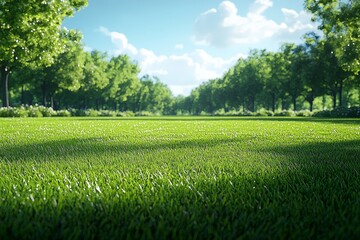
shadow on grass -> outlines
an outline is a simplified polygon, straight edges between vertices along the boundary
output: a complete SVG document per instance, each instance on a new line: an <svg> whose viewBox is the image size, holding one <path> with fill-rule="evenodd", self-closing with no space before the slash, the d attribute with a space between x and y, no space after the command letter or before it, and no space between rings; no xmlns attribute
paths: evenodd
<svg viewBox="0 0 360 240"><path fill-rule="evenodd" d="M245 141L245 138L241 139L232 139L228 138L214 139L205 139L201 140L197 139L191 140L172 140L166 141L162 140L143 142L142 143L122 142L116 140L100 138L88 138L84 139L79 139L57 140L38 143L31 143L22 145L0 146L0 159L11 162L20 160L24 161L28 160L45 161L54 158L57 160L68 157L74 159L89 156L107 156L111 155L141 152L143 153L166 150L179 150L187 148L191 148L200 150L215 147L217 146L241 141Z"/></svg>
<svg viewBox="0 0 360 240"><path fill-rule="evenodd" d="M264 151L268 152L272 152L276 153L305 164L312 163L327 163L332 162L338 164L346 163L350 161L356 163L360 166L360 137L359 140L350 140L331 142L320 142L308 143L296 145L286 145L286 144L263 149Z"/></svg>
<svg viewBox="0 0 360 240"><path fill-rule="evenodd" d="M244 175L233 172L219 176L216 180L212 178L196 181L192 187L163 185L159 192L152 193L149 189L126 198L96 198L92 201L86 201L73 195L64 201L62 206L54 207L51 203L37 208L27 205L12 207L10 203L0 205L0 238L59 239L86 239L91 238L102 239L238 239L357 239L360 235L360 140L327 143L316 143L280 146L273 148L265 148L261 150L285 157L283 161L276 164L268 164L263 168L276 168L276 174L263 172ZM191 141L158 145L158 148L180 148L184 145L195 144ZM155 150L156 144L149 146L134 145L127 151L136 151L140 149ZM226 140L222 139L211 143L204 141L199 147L219 144ZM106 151L119 151L109 147Z"/></svg>

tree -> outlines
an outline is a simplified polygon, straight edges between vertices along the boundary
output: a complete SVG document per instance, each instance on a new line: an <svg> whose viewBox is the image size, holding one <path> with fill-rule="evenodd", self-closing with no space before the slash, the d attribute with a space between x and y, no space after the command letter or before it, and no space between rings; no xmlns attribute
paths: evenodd
<svg viewBox="0 0 360 240"><path fill-rule="evenodd" d="M107 58L107 54L95 50L90 53L85 53L84 73L84 77L81 82L81 87L77 93L78 97L78 107L83 108L88 108L90 107L99 109L100 102L103 97L103 90L108 86L109 82L109 74L107 74L108 64Z"/></svg>
<svg viewBox="0 0 360 240"><path fill-rule="evenodd" d="M119 56L111 58L108 68L109 80L109 84L106 89L105 97L113 103L114 111L118 109L119 104L123 103L128 100L126 99L136 93L140 86L139 80L137 76L139 74L140 70L137 64L131 61L127 55L119 55Z"/></svg>
<svg viewBox="0 0 360 240"><path fill-rule="evenodd" d="M304 90L305 72L304 67L306 64L306 58L305 47L301 45L298 45L292 50L291 55L290 62L291 60L290 71L290 77L284 87L288 93L291 97L294 111L297 111L297 98L302 95Z"/></svg>
<svg viewBox="0 0 360 240"><path fill-rule="evenodd" d="M148 75L144 75L140 80L140 85L139 89L136 94L129 98L128 106L132 106L133 111L149 111L154 113L158 113L162 114L170 112L170 106L172 102L172 94L170 89L156 77L152 77Z"/></svg>
<svg viewBox="0 0 360 240"><path fill-rule="evenodd" d="M247 109L253 112L256 110L256 104L255 106L257 96L261 93L264 87L265 83L270 77L270 72L271 70L266 58L269 53L264 50L252 50L247 60L241 76L244 80L243 79L244 94L248 101L247 104Z"/></svg>
<svg viewBox="0 0 360 240"><path fill-rule="evenodd" d="M59 30L65 17L71 16L76 11L87 4L87 0L42 1L32 0L0 0L0 37L1 41L0 48L0 65L2 101L3 106L9 107L9 92L8 87L9 75L17 66L33 64L38 66L45 65L50 65L56 56L63 52L65 45L64 41Z"/></svg>
<svg viewBox="0 0 360 240"><path fill-rule="evenodd" d="M50 106L54 109L54 95L64 90L75 91L79 89L81 85L80 84L84 76L84 66L85 56L81 43L82 34L78 32L73 30L67 31L63 30L63 36L66 40L66 50L54 59L54 63L49 66L37 68L37 80L36 84L41 91L42 95L42 104L47 107L47 99L50 98Z"/></svg>
<svg viewBox="0 0 360 240"><path fill-rule="evenodd" d="M314 20L320 21L320 29L324 32L325 38L334 43L335 50L334 53L338 60L341 67L346 71L356 75L360 72L360 61L359 57L360 53L360 0L350 0L346 1L336 0L306 0L305 4L308 10L315 15Z"/></svg>
<svg viewBox="0 0 360 240"><path fill-rule="evenodd" d="M242 105L244 110L245 106L245 98L246 90L244 87L244 79L242 75L242 74L247 63L245 59L240 58L237 62L236 65L227 72L224 77L224 83L227 85L226 96L229 106L233 108L237 108L241 106Z"/></svg>
<svg viewBox="0 0 360 240"><path fill-rule="evenodd" d="M266 82L265 83L265 92L269 95L270 95L271 106L271 110L275 113L276 106L276 102L280 96L283 87L288 78L289 74L290 74L289 69L289 64L290 64L285 53L281 51L270 55L268 59L271 71L270 72L270 76Z"/></svg>
<svg viewBox="0 0 360 240"><path fill-rule="evenodd" d="M320 96L325 94L325 86L324 81L327 70L326 68L326 64L329 59L325 58L322 51L323 42L320 37L320 36L314 33L309 33L305 35L304 54L305 54L304 59L303 73L304 81L304 89L305 99L309 102L310 106L310 111L313 111L313 103L316 97Z"/></svg>

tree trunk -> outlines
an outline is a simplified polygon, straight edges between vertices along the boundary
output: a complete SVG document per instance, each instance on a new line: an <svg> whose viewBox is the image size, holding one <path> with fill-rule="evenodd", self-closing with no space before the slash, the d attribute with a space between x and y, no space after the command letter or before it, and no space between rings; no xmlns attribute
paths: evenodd
<svg viewBox="0 0 360 240"><path fill-rule="evenodd" d="M295 96L292 97L293 103L293 110L296 111L297 111L296 98Z"/></svg>
<svg viewBox="0 0 360 240"><path fill-rule="evenodd" d="M1 66L1 76L2 98L1 97L3 107L8 107L10 106L9 101L9 97L8 82L8 78L10 73L9 69L5 66Z"/></svg>
<svg viewBox="0 0 360 240"><path fill-rule="evenodd" d="M342 107L343 103L342 99L343 97L343 93L342 95L343 91L343 81L341 78L339 88L339 106Z"/></svg>
<svg viewBox="0 0 360 240"><path fill-rule="evenodd" d="M24 93L25 89L24 91L24 86L22 83L21 94L21 102L24 106L25 102L25 98Z"/></svg>
<svg viewBox="0 0 360 240"><path fill-rule="evenodd" d="M255 112L255 97L254 96L250 96L249 99L249 109L251 112Z"/></svg>
<svg viewBox="0 0 360 240"><path fill-rule="evenodd" d="M118 105L116 101L114 103L114 111L117 111L118 107Z"/></svg>
<svg viewBox="0 0 360 240"><path fill-rule="evenodd" d="M314 94L312 90L307 96L307 99L305 99L309 102L310 106L310 110L312 113L313 109Z"/></svg>
<svg viewBox="0 0 360 240"><path fill-rule="evenodd" d="M336 103L337 97L336 98L337 94L336 91L333 91L332 95L333 99L333 109L337 108L336 107Z"/></svg>
<svg viewBox="0 0 360 240"><path fill-rule="evenodd" d="M273 93L271 94L272 98L272 111L275 112L275 94Z"/></svg>
<svg viewBox="0 0 360 240"><path fill-rule="evenodd" d="M284 98L282 98L281 102L281 106L282 110L286 110L286 102Z"/></svg>
<svg viewBox="0 0 360 240"><path fill-rule="evenodd" d="M51 108L54 109L54 99L53 95L51 95L50 100L51 104Z"/></svg>
<svg viewBox="0 0 360 240"><path fill-rule="evenodd" d="M42 87L42 102L43 106L47 107L46 106L47 102L46 95L46 84L47 83L43 82Z"/></svg>

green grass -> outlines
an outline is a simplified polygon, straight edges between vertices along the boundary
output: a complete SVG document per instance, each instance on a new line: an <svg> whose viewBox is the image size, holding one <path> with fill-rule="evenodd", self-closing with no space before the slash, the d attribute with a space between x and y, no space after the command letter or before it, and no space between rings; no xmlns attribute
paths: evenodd
<svg viewBox="0 0 360 240"><path fill-rule="evenodd" d="M103 118L0 119L0 239L74 239L117 239L121 238L142 239L237 239L357 239L360 235L360 119L349 120L302 118L223 118L169 117L125 119Z"/></svg>

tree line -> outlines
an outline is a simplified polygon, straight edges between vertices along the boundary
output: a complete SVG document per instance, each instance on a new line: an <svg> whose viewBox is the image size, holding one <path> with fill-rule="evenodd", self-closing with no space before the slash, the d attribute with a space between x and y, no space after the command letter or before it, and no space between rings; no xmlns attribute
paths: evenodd
<svg viewBox="0 0 360 240"><path fill-rule="evenodd" d="M193 90L189 96L173 96L169 88L156 77L148 76L138 77L140 70L138 64L126 55L111 56L99 51L86 52L81 41L82 36L80 32L59 28L62 20L87 4L86 0L70 1L38 2L34 0L27 0L20 3L9 0L0 0L3 9L0 13L0 36L2 40L0 47L1 101L3 106L27 104L40 104L58 109L65 108L90 109L106 109L137 112L144 111L165 114L185 113L189 114L214 113L220 109L224 111L237 110L254 112L262 108L275 112L280 109L292 109L296 111L302 109L318 109L355 106L360 105L360 20L360 0L346 1L335 0L328 1L312 0L305 0L305 8L314 14L314 20L320 23L321 34L309 33L305 35L303 43L297 45L288 43L282 45L279 51L275 52L253 49L246 59L241 59L220 78L209 80Z"/></svg>

